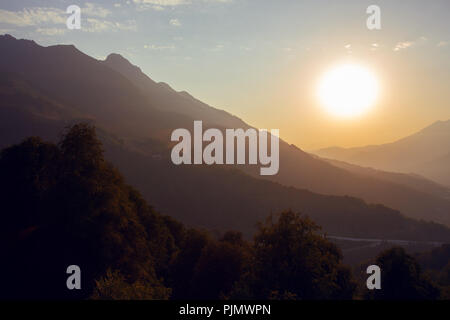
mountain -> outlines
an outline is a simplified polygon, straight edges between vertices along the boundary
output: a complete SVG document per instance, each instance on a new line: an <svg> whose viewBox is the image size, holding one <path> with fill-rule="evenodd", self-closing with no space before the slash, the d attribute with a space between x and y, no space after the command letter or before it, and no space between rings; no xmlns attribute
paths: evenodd
<svg viewBox="0 0 450 320"><path fill-rule="evenodd" d="M283 164L278 175L264 178L286 185L309 189L320 193L357 196L371 202L382 203L401 210L414 217L434 220L447 223L450 221L446 216L448 215L450 190L424 179L408 177L409 183L404 184L406 175L377 175L362 175L358 172L311 156L294 146L281 141L280 148L280 160ZM193 115L197 119L202 119L212 126L238 128L250 128L247 124L233 116L210 107L192 97L184 92L176 92L165 84L157 83L152 80L137 67L118 54L111 54L104 60L105 64L125 76L153 101L157 101L162 108L186 115ZM240 168L252 175L257 176L259 172L250 167ZM421 199L416 202L410 199ZM429 188L432 184L436 188ZM346 169L342 171L337 168Z"/></svg>
<svg viewBox="0 0 450 320"><path fill-rule="evenodd" d="M193 119L203 120L206 126L221 128L234 127L250 127L241 120L225 112L212 108L183 92L176 92L167 85L154 82L121 56L111 55L104 61L99 61L88 56L71 46L57 46L43 47L30 40L18 40L10 36L0 36L0 102L0 133L0 146L4 147L17 142L29 135L39 135L53 142L68 124L81 120L94 122L102 133L103 141L108 149L108 159L124 172L128 181L140 188L149 201L171 214L176 214L176 205L187 206L196 203L194 207L200 209L202 200L220 198L221 192L216 192L204 182L219 184L231 172L216 166L208 168L185 167L154 171L156 160L167 158L170 151L167 147L171 132L176 128L192 128ZM241 207L259 211L261 216L292 203L292 207L315 213L317 219L328 214L329 222L320 221L334 232L341 231L351 235L359 234L369 206L359 200L341 208L340 202L350 197L358 197L370 203L379 203L401 211L404 216L450 224L450 201L433 189L426 190L405 185L401 180L391 180L359 174L317 158L286 142L280 140L280 170L278 175L265 177L276 184L277 188L266 190L267 194L259 193L260 197L272 198L272 205L250 206L256 195L247 193L247 197L239 196L242 187L240 175L231 184L237 193L216 204L228 208L235 198L240 200L234 210L237 214L229 216L218 209L209 208L209 215L214 215L215 219L233 219L249 215L248 225L257 221L252 211L237 210ZM256 191L269 182L262 179L257 168L253 166L234 166L253 185ZM169 183L161 177L158 190L153 184L153 178L163 172L172 177ZM381 218L395 213L389 210L375 218L378 224L385 226L389 223ZM197 224L201 223L200 219L195 220L195 212L186 211L183 222L192 219ZM322 202L337 205L333 208L318 210ZM202 180L196 171L208 172L209 180ZM355 208L350 219L342 219L348 212L349 208ZM208 220L208 215L202 215L202 222L214 227ZM176 196L172 190L178 190L178 196L186 201L174 201ZM309 189L301 196L295 194L301 189ZM268 192L274 192L277 197L270 197ZM186 174L171 174L186 170ZM314 193L327 194L331 196L319 196ZM205 184L202 188L197 185L201 181ZM199 187L204 193L196 192ZM184 186L176 189L173 185ZM304 200L313 197L317 200ZM152 194L160 196L153 199Z"/></svg>
<svg viewBox="0 0 450 320"><path fill-rule="evenodd" d="M344 148L334 147L322 149L314 153L320 156L343 161L358 165L371 167L383 170L407 173L411 172L422 175L439 183L450 186L450 168L448 160L450 159L450 120L445 121L438 121L416 133L412 135L391 143L386 144L352 148Z"/></svg>
<svg viewBox="0 0 450 320"><path fill-rule="evenodd" d="M330 234L351 237L371 237L391 239L404 239L428 241L450 241L450 230L434 223L421 222L406 218L396 211L380 205L369 205L357 198L322 195L307 191L252 177L237 169L218 166L204 166L194 167L173 165L170 160L167 145L156 139L148 139L142 145L130 144L100 127L98 133L103 143L107 158L112 160L134 186L143 191L145 198L159 210L168 214L191 226L197 226L220 231L232 229L241 231L249 237L254 231L256 222L264 219L268 214L289 208L308 214ZM21 141L20 131L22 135L39 135L52 140L56 139L68 124L78 121L94 121L90 118L78 116L74 110L43 96L31 88L19 77L7 74L7 79L0 77L0 93L2 118L9 121L1 121L1 131L10 135L1 137Z"/></svg>
<svg viewBox="0 0 450 320"><path fill-rule="evenodd" d="M307 214L331 235L346 235L352 237L380 237L384 239L396 239L448 241L447 229L437 224L405 218L400 212L381 205L370 205L359 199L346 196L334 196L317 194L307 190L289 187L264 179L255 178L231 167L215 166L176 166L172 164L167 153L162 153L162 157L150 156L130 151L122 144L111 141L106 146L106 158L114 159L115 163L125 175L139 190L143 190L144 197L158 209L189 225L220 231L231 229L241 231L246 235L252 234L256 226L256 222L262 220L270 214L289 209ZM163 150L158 142L148 143L151 150Z"/></svg>
<svg viewBox="0 0 450 320"><path fill-rule="evenodd" d="M144 74L139 67L132 65L129 61L118 54L110 54L102 63L123 75L139 88L144 95L158 108L165 111L173 112L185 115L197 120L201 120L212 126L230 128L248 128L249 126L240 119L224 111L212 107L196 99L186 92L178 92L174 90L166 83L157 83Z"/></svg>
<svg viewBox="0 0 450 320"><path fill-rule="evenodd" d="M355 174L361 175L387 181L394 183L403 185L409 188L412 188L422 192L433 194L446 199L450 198L450 189L447 187L425 178L419 175L385 171L380 170L369 167L364 167L333 159L320 158L337 167L342 168Z"/></svg>

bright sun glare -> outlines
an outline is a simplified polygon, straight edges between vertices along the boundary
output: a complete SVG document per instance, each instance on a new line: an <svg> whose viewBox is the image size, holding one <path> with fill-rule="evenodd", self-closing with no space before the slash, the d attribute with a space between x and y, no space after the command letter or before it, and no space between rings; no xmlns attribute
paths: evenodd
<svg viewBox="0 0 450 320"><path fill-rule="evenodd" d="M375 102L378 95L379 88L377 79L371 71L361 66L354 64L344 64L336 67L325 73L320 81L318 88L318 96L322 104L328 112L334 115L342 117L354 117L362 114L368 110Z"/></svg>

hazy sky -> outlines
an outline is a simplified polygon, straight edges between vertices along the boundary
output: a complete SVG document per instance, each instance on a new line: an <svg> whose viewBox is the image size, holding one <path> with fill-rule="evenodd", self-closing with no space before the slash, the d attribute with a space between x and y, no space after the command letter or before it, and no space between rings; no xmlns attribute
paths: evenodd
<svg viewBox="0 0 450 320"><path fill-rule="evenodd" d="M423 1L403 0L375 1L351 0L276 0L180 0L50 1L25 1L18 0L0 2L0 33L9 33L16 37L32 39L42 45L66 43L74 44L82 51L102 60L111 52L120 53L137 65L154 80L167 82L176 90L185 90L208 104L229 111L255 126L269 129L278 128L282 138L305 149L312 149L334 145L353 146L388 142L412 133L437 120L450 120L450 0ZM381 94L371 111L357 118L340 119L324 112L316 96L317 83L322 73L343 62L352 61L366 66L376 74L381 86ZM366 26L366 8L373 3L381 8L382 30L369 31ZM81 7L81 30L68 30L65 26L67 5L75 4Z"/></svg>

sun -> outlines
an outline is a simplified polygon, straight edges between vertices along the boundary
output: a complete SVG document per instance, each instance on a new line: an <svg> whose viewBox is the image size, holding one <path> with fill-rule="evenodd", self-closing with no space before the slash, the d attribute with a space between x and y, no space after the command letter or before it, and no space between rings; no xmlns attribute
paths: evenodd
<svg viewBox="0 0 450 320"><path fill-rule="evenodd" d="M335 67L324 74L319 83L317 92L320 102L329 113L333 115L346 118L359 116L363 114L373 106L379 94L379 87L377 79L373 72L363 66L355 64L343 64Z"/></svg>

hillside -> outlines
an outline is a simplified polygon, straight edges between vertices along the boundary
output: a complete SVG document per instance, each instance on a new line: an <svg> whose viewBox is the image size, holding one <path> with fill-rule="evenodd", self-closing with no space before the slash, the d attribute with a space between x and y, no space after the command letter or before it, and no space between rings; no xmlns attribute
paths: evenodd
<svg viewBox="0 0 450 320"><path fill-rule="evenodd" d="M205 120L205 126L225 127L230 126L249 127L245 123L225 112L209 107L185 93L176 92L166 85L156 83L124 59L112 54L106 61L99 61L88 56L71 46L58 46L42 47L29 40L18 40L10 36L0 36L0 46L2 58L0 62L1 94L1 112L5 114L0 120L0 131L6 133L0 137L0 146L13 144L30 135L39 135L54 142L66 124L83 119L93 122L109 136L120 142L124 148L142 156L154 157L150 142L157 141L164 147L168 144L170 133L176 128L191 128L194 119ZM359 175L316 158L288 143L280 141L280 174L268 177L272 181L288 187L293 187L323 194L358 197L370 203L379 203L401 211L404 216L450 224L450 201L437 192L411 188L399 182ZM235 166L260 181L259 171L256 167ZM146 171L152 168L143 168L138 176L127 177L133 185L138 185L141 177L146 176ZM123 154L110 154L109 160L120 167L120 160ZM126 163L122 169L126 175L131 166ZM141 191L148 196L152 189L146 190L144 185Z"/></svg>
<svg viewBox="0 0 450 320"><path fill-rule="evenodd" d="M383 170L420 174L439 183L450 186L450 167L448 163L450 151L450 120L445 121L438 121L412 135L391 143L386 144L352 148L344 148L334 147L322 149L315 152L319 156L343 161L358 165L371 167Z"/></svg>

